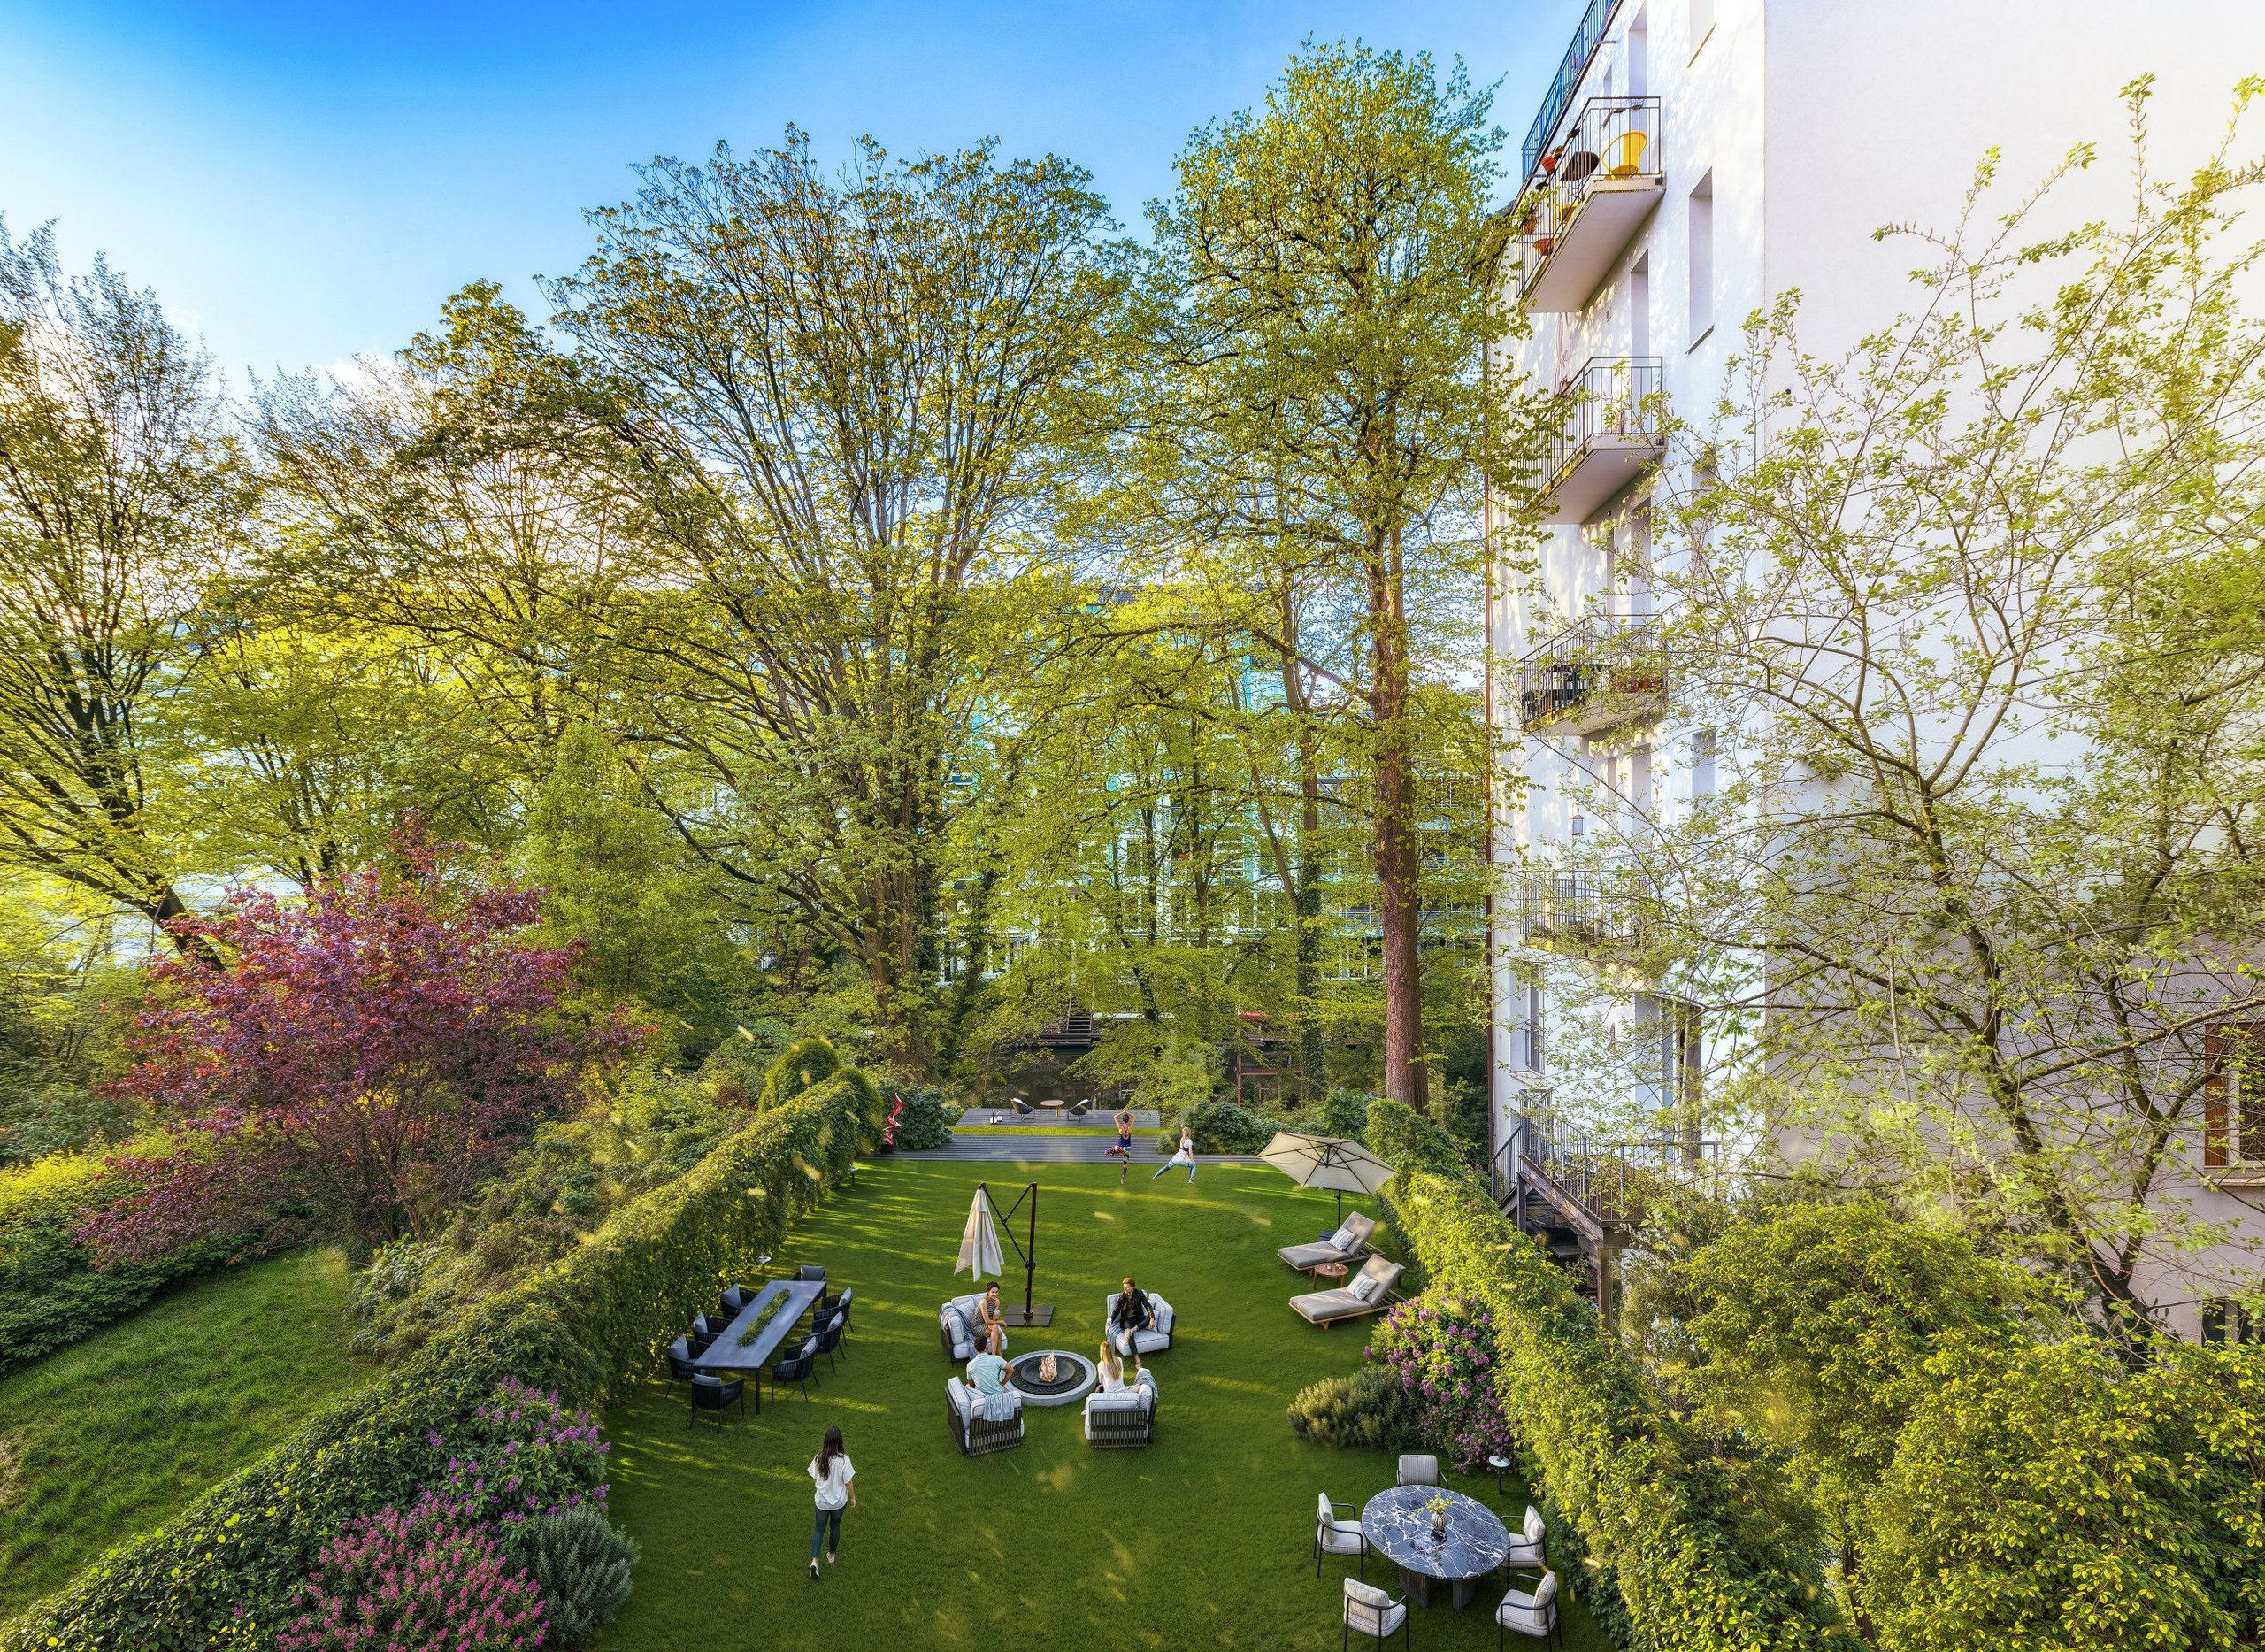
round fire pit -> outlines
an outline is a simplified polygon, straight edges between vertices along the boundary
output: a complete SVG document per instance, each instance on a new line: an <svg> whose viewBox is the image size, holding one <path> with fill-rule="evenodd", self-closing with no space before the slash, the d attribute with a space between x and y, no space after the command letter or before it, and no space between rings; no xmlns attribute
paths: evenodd
<svg viewBox="0 0 2265 1652"><path fill-rule="evenodd" d="M1080 1400L1096 1386L1099 1375L1093 1360L1079 1354L1056 1349L1027 1353L1012 1361L1009 1382L1033 1406L1066 1405ZM1050 1383L1040 1380L1039 1373L1042 1363L1049 1356L1056 1362L1056 1378Z"/></svg>

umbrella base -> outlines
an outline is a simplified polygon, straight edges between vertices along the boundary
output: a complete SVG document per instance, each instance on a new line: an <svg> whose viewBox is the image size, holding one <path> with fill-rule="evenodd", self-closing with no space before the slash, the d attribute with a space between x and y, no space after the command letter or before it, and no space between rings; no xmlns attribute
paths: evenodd
<svg viewBox="0 0 2265 1652"><path fill-rule="evenodd" d="M1044 1328L1052 1325L1055 1310L1052 1304L1037 1304L1027 1309L1017 1307L1005 1307L1001 1314L1002 1321L1008 1327Z"/></svg>

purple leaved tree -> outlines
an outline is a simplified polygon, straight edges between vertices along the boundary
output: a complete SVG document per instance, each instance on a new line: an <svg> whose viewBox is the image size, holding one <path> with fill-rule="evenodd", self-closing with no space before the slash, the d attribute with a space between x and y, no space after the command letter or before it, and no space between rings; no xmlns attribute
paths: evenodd
<svg viewBox="0 0 2265 1652"><path fill-rule="evenodd" d="M118 1087L148 1101L169 1124L182 1149L168 1158L121 1160L134 1190L110 1210L91 1214L81 1234L108 1264L163 1254L194 1236L257 1224L278 1211L302 1212L356 1252L394 1238L427 1236L539 1122L572 1108L589 1072L634 1042L638 1030L618 1020L580 1026L560 1008L572 986L574 949L536 943L537 892L471 878L411 833L400 841L395 871L358 872L317 888L302 905L238 891L218 918L192 925L223 963L185 956L152 964L153 994L130 1043L136 1062Z"/></svg>

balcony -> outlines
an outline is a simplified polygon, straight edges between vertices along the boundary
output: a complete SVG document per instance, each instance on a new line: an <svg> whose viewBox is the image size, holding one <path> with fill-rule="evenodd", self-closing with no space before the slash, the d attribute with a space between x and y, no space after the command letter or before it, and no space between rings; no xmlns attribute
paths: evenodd
<svg viewBox="0 0 2265 1652"><path fill-rule="evenodd" d="M1539 158L1516 215L1515 231L1521 250L1521 301L1530 312L1575 312L1586 306L1665 192L1658 98L1601 97L1590 99L1559 143Z"/></svg>
<svg viewBox="0 0 2265 1652"><path fill-rule="evenodd" d="M1520 882L1521 925L1527 946L1571 957L1635 948L1646 941L1648 926L1631 873L1586 871L1557 871L1526 874Z"/></svg>
<svg viewBox="0 0 2265 1652"><path fill-rule="evenodd" d="M1563 410L1559 434L1544 465L1541 521L1553 524L1583 524L1666 452L1662 359L1657 357L1592 357L1559 393Z"/></svg>
<svg viewBox="0 0 2265 1652"><path fill-rule="evenodd" d="M1656 617L1595 614L1554 637L1521 661L1519 680L1521 728L1529 734L1593 734L1626 722L1661 716L1667 709L1668 660L1662 625Z"/></svg>

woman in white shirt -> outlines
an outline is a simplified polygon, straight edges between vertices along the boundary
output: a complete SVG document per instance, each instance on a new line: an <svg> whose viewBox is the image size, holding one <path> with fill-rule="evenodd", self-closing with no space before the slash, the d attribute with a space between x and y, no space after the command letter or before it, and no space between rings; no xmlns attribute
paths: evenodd
<svg viewBox="0 0 2265 1652"><path fill-rule="evenodd" d="M820 1451L807 1471L815 1482L816 1521L811 1547L810 1573L814 1580L819 1577L818 1555L823 1546L828 1564L836 1561L843 1508L855 1506L854 1470L845 1449L841 1428L833 1425L827 1431Z"/></svg>
<svg viewBox="0 0 2265 1652"><path fill-rule="evenodd" d="M1187 1169L1189 1184L1194 1181L1196 1170L1194 1141L1190 1126L1183 1125L1179 1150L1152 1177L1152 1180L1159 1178L1171 1168L1184 1164Z"/></svg>
<svg viewBox="0 0 2265 1652"><path fill-rule="evenodd" d="M1125 1386L1123 1364L1116 1348L1105 1339L1101 1348L1097 1369L1100 1391L1105 1394L1118 1393Z"/></svg>

